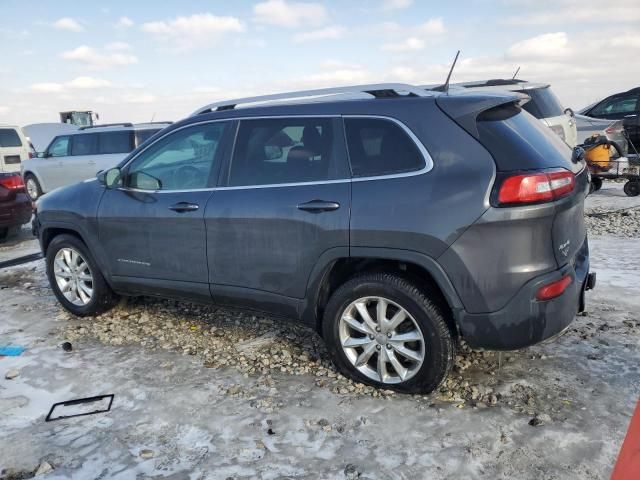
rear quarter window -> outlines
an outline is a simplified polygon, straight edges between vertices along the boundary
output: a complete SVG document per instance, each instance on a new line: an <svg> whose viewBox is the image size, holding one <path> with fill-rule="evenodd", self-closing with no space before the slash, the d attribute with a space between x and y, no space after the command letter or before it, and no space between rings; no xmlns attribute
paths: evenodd
<svg viewBox="0 0 640 480"><path fill-rule="evenodd" d="M2 128L0 131L0 147L22 147L22 142L16 130L12 129Z"/></svg>
<svg viewBox="0 0 640 480"><path fill-rule="evenodd" d="M161 129L147 129L143 130L138 130L135 132L136 140L136 145L140 145L157 133Z"/></svg>
<svg viewBox="0 0 640 480"><path fill-rule="evenodd" d="M531 100L523 105L524 109L535 117L539 119L554 117L559 116L564 114L564 110L560 102L551 89L548 87L546 88L523 90L519 93L523 93L531 97Z"/></svg>
<svg viewBox="0 0 640 480"><path fill-rule="evenodd" d="M105 132L99 132L98 151L99 154L109 154L128 153L132 151L134 147L133 142L133 132L128 130L123 131Z"/></svg>
<svg viewBox="0 0 640 480"><path fill-rule="evenodd" d="M477 124L480 142L491 152L499 171L512 171L561 167L571 169L572 165L571 158L572 152L571 148L546 126L519 107L512 104L494 108L486 111L479 115Z"/></svg>
<svg viewBox="0 0 640 480"><path fill-rule="evenodd" d="M389 119L369 118L345 118L345 130L353 177L359 177L380 176L414 171L422 169L425 165L425 160L415 143L399 125Z"/></svg>

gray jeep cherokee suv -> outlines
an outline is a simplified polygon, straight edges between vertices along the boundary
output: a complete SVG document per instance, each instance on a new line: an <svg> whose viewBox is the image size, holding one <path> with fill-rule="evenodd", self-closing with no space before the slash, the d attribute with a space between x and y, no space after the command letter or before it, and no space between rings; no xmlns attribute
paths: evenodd
<svg viewBox="0 0 640 480"><path fill-rule="evenodd" d="M583 307L584 290L593 286L582 209L589 180L585 162L536 119L519 107L520 96L507 94L442 94L403 84L384 84L267 96L208 105L184 120L168 127L133 151L117 168L99 174L97 179L57 190L39 199L34 224L44 253L50 285L61 304L74 315L96 315L112 307L118 295L151 295L245 307L303 321L323 335L337 368L357 381L405 392L427 392L437 388L452 367L456 342L462 337L472 348L519 349L560 334Z"/></svg>

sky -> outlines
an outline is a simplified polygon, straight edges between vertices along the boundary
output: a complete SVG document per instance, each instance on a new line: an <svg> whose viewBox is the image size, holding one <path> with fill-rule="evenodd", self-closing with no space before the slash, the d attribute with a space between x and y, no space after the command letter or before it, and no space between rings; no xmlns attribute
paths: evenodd
<svg viewBox="0 0 640 480"><path fill-rule="evenodd" d="M93 110L100 114L100 122L179 120L205 104L224 99L295 90L390 81L415 84L443 83L456 50L462 51L451 82L511 77L520 66L519 78L549 83L565 106L578 109L611 94L640 85L640 0L467 0L445 1L393 0L328 1L274 0L90 1L0 0L0 123L20 125L59 121L58 112L66 110Z"/></svg>

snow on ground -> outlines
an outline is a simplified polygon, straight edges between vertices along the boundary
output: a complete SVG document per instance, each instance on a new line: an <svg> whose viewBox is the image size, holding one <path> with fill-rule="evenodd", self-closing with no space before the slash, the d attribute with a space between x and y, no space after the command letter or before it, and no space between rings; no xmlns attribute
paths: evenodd
<svg viewBox="0 0 640 480"><path fill-rule="evenodd" d="M44 461L54 469L45 478L189 478L194 479L259 478L334 479L353 478L388 479L441 478L601 479L609 476L640 391L640 301L638 235L626 231L621 234L591 235L592 269L598 272L598 287L588 294L588 314L577 317L568 333L554 342L502 355L462 351L450 381L431 396L410 396L381 392L349 382L332 369L319 338L303 328L245 312L149 299L135 299L96 319L76 319L61 311L48 288L41 261L0 271L0 344L19 344L29 348L22 356L0 358L0 478L29 478ZM112 412L47 423L43 420L54 402L107 393L116 394ZM587 199L587 213L640 206L640 201L623 196L621 184L611 183ZM19 238L0 247L0 261L38 249L26 231ZM608 231L611 215L589 217L592 231ZM73 352L64 352L60 345L67 340L73 343ZM5 379L7 373L19 374L12 380Z"/></svg>

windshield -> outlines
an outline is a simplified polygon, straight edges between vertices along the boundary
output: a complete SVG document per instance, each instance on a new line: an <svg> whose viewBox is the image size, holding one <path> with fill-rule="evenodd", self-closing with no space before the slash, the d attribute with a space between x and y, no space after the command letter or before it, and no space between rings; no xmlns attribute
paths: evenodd
<svg viewBox="0 0 640 480"><path fill-rule="evenodd" d="M520 91L520 93L524 93L531 97L531 100L527 102L523 105L523 109L539 119L554 117L565 114L561 103L550 88L551 87L545 87L547 88L524 90Z"/></svg>

